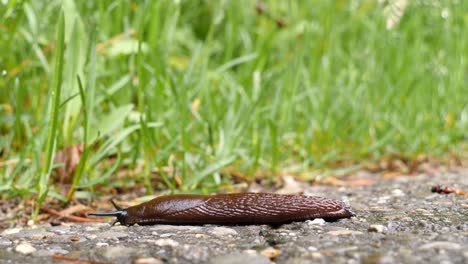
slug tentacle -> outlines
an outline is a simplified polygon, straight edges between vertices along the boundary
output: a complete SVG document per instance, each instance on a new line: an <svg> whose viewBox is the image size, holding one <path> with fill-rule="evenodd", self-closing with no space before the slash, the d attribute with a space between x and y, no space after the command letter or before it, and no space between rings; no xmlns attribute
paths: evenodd
<svg viewBox="0 0 468 264"><path fill-rule="evenodd" d="M127 217L127 211L116 204L115 203L113 200L109 200L117 211L110 212L104 213L89 213L86 215L99 216L115 216L116 218L116 220L111 223L112 226L116 224L118 222L125 225Z"/></svg>
<svg viewBox="0 0 468 264"><path fill-rule="evenodd" d="M328 198L299 195L284 195L268 193L239 193L237 194L202 195L184 195L162 196L141 204L124 209L118 206L111 200L117 211L106 213L94 213L88 215L103 216L116 216L119 223L123 225L129 225L138 224L142 225L155 224L220 224L235 225L258 224L271 224L275 225L295 221L302 221L315 218L323 218L329 220L352 217L354 213L341 201Z"/></svg>
<svg viewBox="0 0 468 264"><path fill-rule="evenodd" d="M110 201L116 210L121 211L124 209L119 206L111 199Z"/></svg>

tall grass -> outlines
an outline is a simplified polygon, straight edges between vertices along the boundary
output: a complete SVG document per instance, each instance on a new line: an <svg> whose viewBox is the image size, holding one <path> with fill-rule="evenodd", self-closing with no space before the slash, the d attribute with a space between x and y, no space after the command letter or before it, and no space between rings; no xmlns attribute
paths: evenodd
<svg viewBox="0 0 468 264"><path fill-rule="evenodd" d="M468 121L468 44L466 30L468 4L464 1L411 1L392 29L387 29L388 6L377 1L265 1L270 17L257 13L253 1L129 1L125 0L81 1L64 0L48 2L34 1L0 3L0 50L4 51L0 59L0 164L0 190L4 196L24 196L47 193L41 186L53 181L42 175L39 182L35 176L49 172L50 138L56 134L56 150L83 143L87 152L79 170L75 172L72 190L66 195L61 194L59 184L50 184L48 194L65 201L74 197L91 197L95 185L129 186L142 182L148 192L157 189L208 192L227 187L230 181L225 172L239 172L251 179L260 171L274 179L278 174L287 173L307 175L318 169L329 168L339 161L375 160L391 153L411 157L424 153L439 157L451 152L467 155ZM56 127L51 127L47 116L49 83L58 74L63 74L61 105L56 117ZM63 72L51 62L60 54L59 40L53 35L60 8L64 11L66 49ZM288 24L284 27L278 27L275 18L283 18Z"/></svg>
<svg viewBox="0 0 468 264"><path fill-rule="evenodd" d="M57 30L56 44L57 50L53 80L51 87L50 99L49 100L50 104L49 117L46 122L48 127L47 132L47 138L45 146L45 156L37 187L38 193L37 205L35 209L34 218L38 215L40 206L47 196L49 187L49 180L53 164L53 159L56 147L56 140L58 128L58 120L60 104L61 94L63 63L64 65L64 39L65 25L63 12L60 12Z"/></svg>

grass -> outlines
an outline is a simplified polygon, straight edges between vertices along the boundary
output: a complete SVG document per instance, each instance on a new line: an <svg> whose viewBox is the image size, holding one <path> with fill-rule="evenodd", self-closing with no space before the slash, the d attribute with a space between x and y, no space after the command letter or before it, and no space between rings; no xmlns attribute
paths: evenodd
<svg viewBox="0 0 468 264"><path fill-rule="evenodd" d="M450 153L466 156L468 133L468 35L466 29L468 4L464 1L410 1L400 18L396 7L376 1L264 1L269 13L258 13L253 1L130 1L126 0L78 1L25 1L0 3L0 127L0 197L39 197L39 202L47 195L67 202L73 197L88 198L95 196L97 186L129 187L142 182L148 193L162 189L187 192L210 192L231 187L231 179L223 172L234 171L253 179L259 170L273 181L282 173L309 174L319 169L330 169L339 161L377 160L385 156L396 154L411 158L424 153L438 158ZM72 188L63 194L51 171L54 151L83 143L83 156L71 182ZM59 15L63 10L64 42L57 35L56 25L61 25ZM63 71L58 62L65 43ZM276 18L283 18L288 24L284 27L279 27ZM385 27L390 18L397 22L390 30Z"/></svg>
<svg viewBox="0 0 468 264"><path fill-rule="evenodd" d="M34 215L35 217L38 215L40 206L47 196L48 193L49 179L53 165L53 161L56 145L58 126L58 120L60 105L62 81L64 58L64 30L65 25L63 13L62 11L59 17L56 41L57 53L55 62L55 66L52 85L52 89L49 95L50 107L49 111L50 115L46 122L48 123L47 136L45 147L45 158L37 187L38 191L38 200Z"/></svg>

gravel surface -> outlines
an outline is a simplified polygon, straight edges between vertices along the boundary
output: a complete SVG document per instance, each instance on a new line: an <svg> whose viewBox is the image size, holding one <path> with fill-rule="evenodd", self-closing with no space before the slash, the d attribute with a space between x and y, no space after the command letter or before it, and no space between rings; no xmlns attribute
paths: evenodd
<svg viewBox="0 0 468 264"><path fill-rule="evenodd" d="M468 190L468 170L451 173L440 173L436 175L403 176L383 181L380 176L362 172L359 177L376 181L372 185L357 187L306 186L305 193L341 199L350 204L356 214L353 218L330 222L318 219L272 227L264 225L252 226L171 226L165 225L124 227L105 224L73 224L57 226L42 225L25 228L14 228L0 231L0 263L69 263L80 260L86 263L258 263L468 263L468 196L431 193L431 186L440 184Z"/></svg>

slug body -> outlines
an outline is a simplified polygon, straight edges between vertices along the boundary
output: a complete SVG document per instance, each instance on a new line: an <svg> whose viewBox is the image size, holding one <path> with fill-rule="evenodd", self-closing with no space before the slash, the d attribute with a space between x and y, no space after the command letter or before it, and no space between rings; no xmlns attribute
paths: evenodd
<svg viewBox="0 0 468 264"><path fill-rule="evenodd" d="M141 225L160 224L218 224L222 225L271 224L275 225L295 221L302 221L315 218L322 218L332 220L352 217L353 213L339 200L320 197L299 195L284 195L268 193L238 193L236 194L201 195L180 195L162 196L141 204L123 209L113 203L118 211L107 213L94 213L88 215L105 216L116 216L119 223L123 225L130 225L137 224Z"/></svg>

